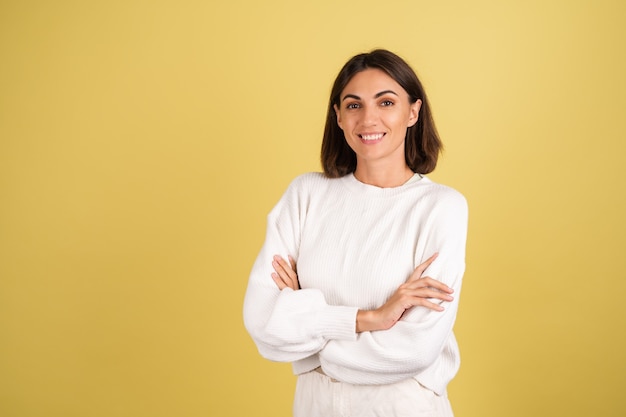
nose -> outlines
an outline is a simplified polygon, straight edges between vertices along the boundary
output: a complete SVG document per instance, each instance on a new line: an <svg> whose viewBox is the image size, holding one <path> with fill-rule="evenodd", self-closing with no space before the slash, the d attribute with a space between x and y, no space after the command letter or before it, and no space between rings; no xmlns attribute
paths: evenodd
<svg viewBox="0 0 626 417"><path fill-rule="evenodd" d="M364 126L369 126L376 125L376 124L378 120L378 110L376 106L365 106L364 108L362 122Z"/></svg>

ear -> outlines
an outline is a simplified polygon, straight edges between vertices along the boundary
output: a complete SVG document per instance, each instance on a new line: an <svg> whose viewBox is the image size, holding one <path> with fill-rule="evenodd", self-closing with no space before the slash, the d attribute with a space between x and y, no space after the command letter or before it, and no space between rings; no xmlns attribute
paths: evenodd
<svg viewBox="0 0 626 417"><path fill-rule="evenodd" d="M416 102L411 104L410 107L409 119L408 123L408 127L410 127L414 126L417 122L419 118L419 113L422 103L422 102L419 98Z"/></svg>
<svg viewBox="0 0 626 417"><path fill-rule="evenodd" d="M335 104L333 106L336 116L338 126L343 130L341 119L341 113L339 107Z"/></svg>

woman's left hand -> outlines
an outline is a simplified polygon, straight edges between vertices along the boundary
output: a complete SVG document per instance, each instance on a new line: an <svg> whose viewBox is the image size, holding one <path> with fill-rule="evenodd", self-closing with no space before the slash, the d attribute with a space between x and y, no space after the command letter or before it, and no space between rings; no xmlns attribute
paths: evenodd
<svg viewBox="0 0 626 417"><path fill-rule="evenodd" d="M272 264L275 272L271 274L272 278L280 290L288 287L294 290L300 289L297 273L296 264L295 260L289 255L289 265L280 255L275 255Z"/></svg>

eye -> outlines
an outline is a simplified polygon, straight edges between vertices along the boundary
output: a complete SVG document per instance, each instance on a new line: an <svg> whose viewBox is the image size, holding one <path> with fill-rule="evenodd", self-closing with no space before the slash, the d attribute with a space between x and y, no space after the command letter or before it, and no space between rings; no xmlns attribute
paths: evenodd
<svg viewBox="0 0 626 417"><path fill-rule="evenodd" d="M356 109L360 107L359 103L350 103L348 104L347 104L346 108L349 109Z"/></svg>
<svg viewBox="0 0 626 417"><path fill-rule="evenodd" d="M381 102L381 106L385 107L390 106L391 106L395 103L393 101L389 100L385 100Z"/></svg>

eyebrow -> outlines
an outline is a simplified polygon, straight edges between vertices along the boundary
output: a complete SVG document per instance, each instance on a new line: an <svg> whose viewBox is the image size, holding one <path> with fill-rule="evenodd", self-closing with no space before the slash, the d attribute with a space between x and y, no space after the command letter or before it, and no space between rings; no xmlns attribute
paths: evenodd
<svg viewBox="0 0 626 417"><path fill-rule="evenodd" d="M378 93L374 96L374 98L378 98L384 95L389 93L397 96L399 95L392 90L385 90ZM362 99L358 96L353 94L347 94L343 97L342 101L344 101L349 98L352 98L357 100L361 100Z"/></svg>

